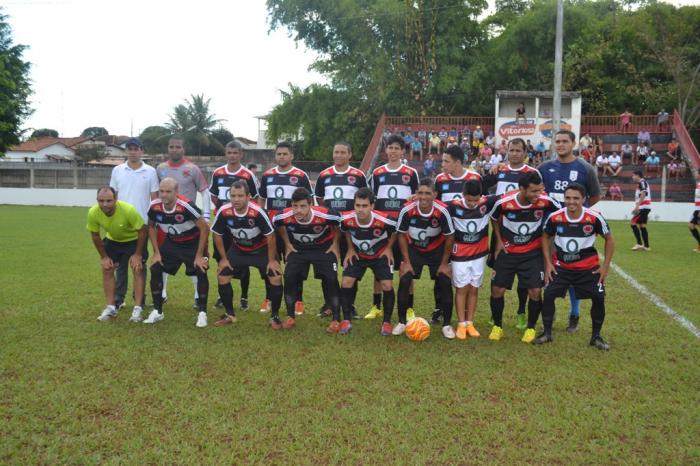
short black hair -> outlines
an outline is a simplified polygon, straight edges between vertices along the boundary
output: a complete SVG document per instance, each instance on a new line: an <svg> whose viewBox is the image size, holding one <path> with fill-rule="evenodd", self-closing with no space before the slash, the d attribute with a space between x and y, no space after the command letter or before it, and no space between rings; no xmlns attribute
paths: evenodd
<svg viewBox="0 0 700 466"><path fill-rule="evenodd" d="M368 200L370 204L374 204L376 199L374 193L370 188L366 187L362 187L356 191L354 198L354 200L360 199L364 199Z"/></svg>
<svg viewBox="0 0 700 466"><path fill-rule="evenodd" d="M639 176L641 179L643 176L643 172L640 170L636 170L632 173L635 175Z"/></svg>
<svg viewBox="0 0 700 466"><path fill-rule="evenodd" d="M433 191L435 191L435 184L432 179L428 177L424 177L419 181L418 186L425 186L429 188Z"/></svg>
<svg viewBox="0 0 700 466"><path fill-rule="evenodd" d="M463 163L465 159L464 156L464 151L457 145L453 145L448 147L443 150L443 154L447 154L451 158L456 161Z"/></svg>
<svg viewBox="0 0 700 466"><path fill-rule="evenodd" d="M352 148L350 143L343 141L339 141L334 144L335 145L341 145L346 147L348 152L351 153L352 153Z"/></svg>
<svg viewBox="0 0 700 466"><path fill-rule="evenodd" d="M583 185L579 184L581 183L571 182L573 183L568 184L565 190L565 192L569 190L574 190L579 192L584 199L586 198L586 191Z"/></svg>
<svg viewBox="0 0 700 466"><path fill-rule="evenodd" d="M304 187L298 187L292 194L291 199L292 203L299 202L306 200L311 204L313 204L312 194Z"/></svg>
<svg viewBox="0 0 700 466"><path fill-rule="evenodd" d="M472 179L464 182L463 189L463 195L476 196L480 196L482 193L482 182Z"/></svg>
<svg viewBox="0 0 700 466"><path fill-rule="evenodd" d="M542 179L540 175L537 171L532 171L521 175L518 181L519 188L526 188L530 185L538 185L543 183Z"/></svg>
<svg viewBox="0 0 700 466"><path fill-rule="evenodd" d="M293 155L294 151L293 146L290 142L286 141L281 141L276 145L275 150L282 148L287 148Z"/></svg>
<svg viewBox="0 0 700 466"><path fill-rule="evenodd" d="M97 196L99 196L99 195L102 191L107 190L111 191L115 198L117 197L117 191L112 187L108 185L106 185L99 187L97 190Z"/></svg>
<svg viewBox="0 0 700 466"><path fill-rule="evenodd" d="M564 129L560 129L560 130L556 132L555 136L561 134L565 134L569 137L572 142L575 142L576 138L575 133L572 131Z"/></svg>
<svg viewBox="0 0 700 466"><path fill-rule="evenodd" d="M524 151L527 150L527 145L525 141L521 138L514 138L507 142L508 146L509 146L512 144L520 144Z"/></svg>
<svg viewBox="0 0 700 466"><path fill-rule="evenodd" d="M405 142L403 138L399 135L397 134L393 134L388 137L386 141L386 145L387 147L392 144L397 144L402 148L400 149L405 149Z"/></svg>
<svg viewBox="0 0 700 466"><path fill-rule="evenodd" d="M249 188L246 182L239 180L237 181L236 181L231 185L230 190L237 189L242 189L245 191L246 195L250 194Z"/></svg>

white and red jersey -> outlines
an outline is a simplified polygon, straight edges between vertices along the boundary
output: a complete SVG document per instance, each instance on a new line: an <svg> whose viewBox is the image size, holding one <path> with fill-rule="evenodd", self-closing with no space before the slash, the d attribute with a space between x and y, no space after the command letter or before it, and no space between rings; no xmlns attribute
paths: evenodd
<svg viewBox="0 0 700 466"><path fill-rule="evenodd" d="M177 243L187 243L197 241L200 235L199 229L196 224L197 220L201 217L201 212L194 202L190 201L184 197L178 196L172 209L168 211L161 199L156 199L151 202L148 212L148 218L168 240Z"/></svg>
<svg viewBox="0 0 700 466"><path fill-rule="evenodd" d="M392 170L385 164L375 169L369 181L371 187L376 197L375 209L383 215L390 218L395 221L398 217L400 211L409 198L417 191L419 179L416 170L402 163L398 168Z"/></svg>
<svg viewBox="0 0 700 466"><path fill-rule="evenodd" d="M237 212L231 203L227 203L219 208L212 227L213 234L222 236L228 231L233 239L232 246L243 252L253 252L267 245L268 239L266 238L274 232L272 225L265 211L254 202L249 202L245 212L242 215Z"/></svg>
<svg viewBox="0 0 700 466"><path fill-rule="evenodd" d="M651 209L651 203L652 205L651 196L651 190L649 185L647 181L642 178L639 182L635 191L635 203L639 202L642 192L645 196L644 200L639 204L639 208L647 209Z"/></svg>
<svg viewBox="0 0 700 466"><path fill-rule="evenodd" d="M560 208L559 204L547 195L541 194L532 204L524 205L518 200L519 190L505 194L496 202L490 216L498 222L499 229L506 253L513 254L523 254L538 251L541 247L542 226L545 219L552 213Z"/></svg>
<svg viewBox="0 0 700 466"><path fill-rule="evenodd" d="M451 261L470 261L487 255L489 251L488 235L490 218L490 214L495 204L502 197L497 195L482 196L479 201L473 208L469 208L463 199L454 200L448 206L455 232L455 240L451 256Z"/></svg>
<svg viewBox="0 0 700 466"><path fill-rule="evenodd" d="M489 183L491 188L495 183L496 189L495 194L501 195L511 191L518 190L520 186L518 185L520 177L524 174L532 172L538 172L538 170L530 166L525 164L522 167L515 169L508 164L501 168L498 172L493 180L493 184Z"/></svg>
<svg viewBox="0 0 700 466"><path fill-rule="evenodd" d="M315 197L323 199L324 206L330 209L339 212L354 210L354 196L358 189L367 186L367 181L364 173L360 170L349 166L346 171L342 172L337 171L334 165L321 172L316 182L315 189Z"/></svg>
<svg viewBox="0 0 700 466"><path fill-rule="evenodd" d="M445 243L447 235L452 235L454 231L449 213L445 204L436 200L433 205L429 213L425 214L421 213L417 200L408 204L400 211L397 223L397 232L406 234L409 245L419 251L425 253L434 251Z"/></svg>
<svg viewBox="0 0 700 466"><path fill-rule="evenodd" d="M694 198L695 208L696 211L700 211L700 182L697 182L695 188L695 194Z"/></svg>
<svg viewBox="0 0 700 466"><path fill-rule="evenodd" d="M585 270L599 268L599 258L595 247L596 235L607 236L610 232L608 224L599 212L584 208L579 218L571 220L565 207L553 213L546 219L543 229L546 234L553 237L555 248L552 259L554 265L567 270Z"/></svg>
<svg viewBox="0 0 700 466"><path fill-rule="evenodd" d="M230 200L229 193L232 184L237 181L242 181L247 184L251 198L258 198L258 190L257 181L253 172L241 165L238 169L233 172L229 171L228 165L224 165L214 170L211 180L209 191L211 195L217 197L216 206L217 209L224 205Z"/></svg>
<svg viewBox="0 0 700 466"><path fill-rule="evenodd" d="M307 189L311 194L312 191L308 175L301 169L294 167L285 172L280 171L278 167L274 167L263 173L260 183L259 196L266 200L266 210L271 218L279 212L291 206L291 200L293 192L298 188L302 187Z"/></svg>
<svg viewBox="0 0 700 466"><path fill-rule="evenodd" d="M334 213L330 213L326 207L311 206L311 215L309 220L305 222L299 221L294 215L292 207L285 209L273 218L273 224L276 228L285 227L289 240L296 250L315 250L320 249L327 250L330 246L340 222L340 217Z"/></svg>
<svg viewBox="0 0 700 466"><path fill-rule="evenodd" d="M178 184L178 191L183 195L189 199L196 200L198 192L204 191L209 187L208 183L199 167L187 159L183 158L178 163L168 160L158 165L156 170L159 180L169 177L175 179Z"/></svg>
<svg viewBox="0 0 700 466"><path fill-rule="evenodd" d="M341 231L349 233L354 247L359 258L363 260L375 260L383 253L387 246L390 236L395 232L396 224L393 220L376 211L372 211L371 220L366 224L361 224L357 218L356 212L352 211L342 216L340 227Z"/></svg>
<svg viewBox="0 0 700 466"><path fill-rule="evenodd" d="M482 178L480 174L471 170L465 169L464 173L460 177L455 177L447 173L439 173L435 179L435 187L437 194L437 198L444 203L448 203L453 200L462 198L463 188L465 181L474 180L481 182Z"/></svg>

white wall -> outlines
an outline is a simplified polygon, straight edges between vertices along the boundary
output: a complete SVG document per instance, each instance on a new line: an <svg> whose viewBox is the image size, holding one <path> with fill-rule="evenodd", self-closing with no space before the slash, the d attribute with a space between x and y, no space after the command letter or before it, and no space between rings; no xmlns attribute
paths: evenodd
<svg viewBox="0 0 700 466"><path fill-rule="evenodd" d="M650 214L650 220L657 221L684 222L688 222L692 215L694 208L694 203L690 203L668 202L664 203L658 202L653 202ZM594 210L600 211L607 220L630 220L632 216L631 213L634 207L634 201L601 201L594 206Z"/></svg>
<svg viewBox="0 0 700 466"><path fill-rule="evenodd" d="M60 143L55 143L36 152L30 152L8 151L6 153L6 160L22 160L26 157L30 159L33 157L36 162L47 160L47 155L73 156L76 153L71 149Z"/></svg>
<svg viewBox="0 0 700 466"><path fill-rule="evenodd" d="M0 204L31 205L72 206L80 206L89 207L96 204L96 189L58 189L0 188ZM197 204L201 209L201 196L198 195Z"/></svg>

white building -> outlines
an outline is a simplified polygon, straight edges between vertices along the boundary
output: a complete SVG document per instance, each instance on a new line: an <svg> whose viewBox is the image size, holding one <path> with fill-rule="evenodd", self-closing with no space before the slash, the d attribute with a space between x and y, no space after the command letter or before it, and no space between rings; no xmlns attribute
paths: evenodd
<svg viewBox="0 0 700 466"><path fill-rule="evenodd" d="M5 154L4 161L27 162L69 161L75 159L75 149L80 146L93 141L89 138L60 138L44 137L27 141L15 146L11 146Z"/></svg>

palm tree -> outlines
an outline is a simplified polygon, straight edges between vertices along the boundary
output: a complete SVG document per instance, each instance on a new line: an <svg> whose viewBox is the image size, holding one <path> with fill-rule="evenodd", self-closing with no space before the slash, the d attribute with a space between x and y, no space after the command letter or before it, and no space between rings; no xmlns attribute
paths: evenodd
<svg viewBox="0 0 700 466"><path fill-rule="evenodd" d="M171 132L181 134L191 143L197 147L197 154L200 155L202 146L210 146L214 147L218 150L223 150L223 146L214 138L210 136L215 127L225 120L215 118L215 115L210 113L209 107L211 99L206 99L202 93L201 95L191 95L189 100L186 99L184 104L177 105L169 116L169 120L165 125Z"/></svg>

